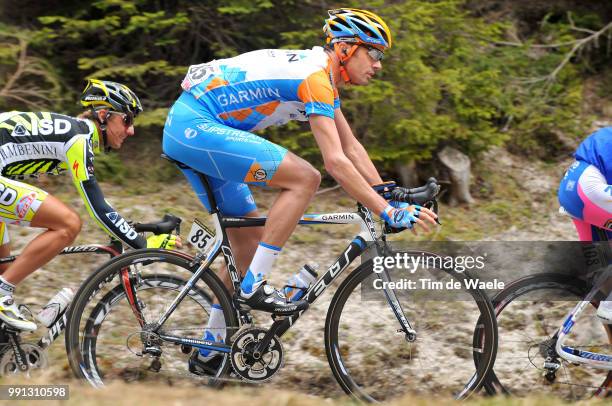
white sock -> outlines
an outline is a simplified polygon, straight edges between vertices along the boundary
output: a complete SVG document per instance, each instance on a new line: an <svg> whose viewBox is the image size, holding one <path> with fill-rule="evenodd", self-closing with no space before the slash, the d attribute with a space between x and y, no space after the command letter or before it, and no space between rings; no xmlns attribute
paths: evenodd
<svg viewBox="0 0 612 406"><path fill-rule="evenodd" d="M7 281L1 276L0 277L0 296L12 296L14 293L15 289L15 285Z"/></svg>
<svg viewBox="0 0 612 406"><path fill-rule="evenodd" d="M265 278L266 274L271 270L282 248L260 242L253 259L245 276L241 284L242 293L249 296L261 283Z"/></svg>
<svg viewBox="0 0 612 406"><path fill-rule="evenodd" d="M224 342L226 337L226 326L222 308L219 304L213 304L211 310L209 319L203 337L204 340L211 340L217 342ZM204 357L209 358L216 354L218 352L206 349L200 349L200 355Z"/></svg>
<svg viewBox="0 0 612 406"><path fill-rule="evenodd" d="M212 306L210 315L206 329L210 331L215 337L215 341L220 342L224 342L226 335L226 325L222 309L220 305L214 304Z"/></svg>

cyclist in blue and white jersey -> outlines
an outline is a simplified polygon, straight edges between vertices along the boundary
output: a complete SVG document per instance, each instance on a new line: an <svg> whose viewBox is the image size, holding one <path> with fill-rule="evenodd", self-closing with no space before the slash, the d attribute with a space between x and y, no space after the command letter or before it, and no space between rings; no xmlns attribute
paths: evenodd
<svg viewBox="0 0 612 406"><path fill-rule="evenodd" d="M344 8L330 11L324 27L328 45L307 50L270 49L255 51L190 67L182 85L183 92L170 110L164 130L163 149L167 155L207 175L222 214L238 216L257 216L256 206L248 186L268 186L280 189L278 197L270 209L265 228L228 229L239 271L246 272L238 299L248 308L280 314L288 314L305 309L309 304L305 301L287 302L283 294L266 284L265 278L319 186L321 175L312 165L284 148L252 133L269 126L283 124L291 120L308 121L323 158L326 169L347 193L370 209L394 227L412 227L416 223L428 230L426 223L435 224L435 214L426 208L404 205L395 207L379 195L372 187L384 183L362 144L357 140L342 112L337 89L347 84L367 85L382 67L381 61L385 51L392 46L391 31L380 17L368 11ZM205 190L193 170L184 170L185 175L206 206ZM224 326L222 311L214 307L208 324L211 329ZM212 333L207 330L206 339L211 339ZM217 335L218 342L225 338Z"/></svg>

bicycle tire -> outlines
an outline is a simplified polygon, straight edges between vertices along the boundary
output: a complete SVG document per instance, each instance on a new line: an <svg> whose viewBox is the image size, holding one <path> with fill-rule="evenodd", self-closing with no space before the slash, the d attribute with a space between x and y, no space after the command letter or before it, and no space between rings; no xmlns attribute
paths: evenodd
<svg viewBox="0 0 612 406"><path fill-rule="evenodd" d="M548 335L552 335L561 325L566 315L576 303L589 293L590 288L585 281L566 275L555 273L544 273L519 279L497 294L492 300L498 321L500 335L496 365L487 378L484 387L487 393L491 395L503 394L516 396L531 393L540 388L537 384L537 366L544 364L540 354L532 350L539 341L532 336L527 336L535 329L529 329L527 325L523 320L528 319L519 315L522 309L516 308L512 319L504 320L503 315L509 314L509 306L514 303L513 310L519 298L529 304L525 296L540 291L539 296L543 296L542 291L546 290L564 292L576 298L569 302L554 300L562 309L558 314L558 323L547 323L553 328L548 331ZM508 377L506 362L506 347L517 346L509 339L516 335L513 325L520 327L521 334L530 340L526 356L532 366L519 373L512 371L512 377ZM572 368L586 369L590 371L598 371L605 376L602 383L597 387L587 390L589 386L582 384L568 384L573 387L568 390L571 400L577 400L588 393L597 396L605 396L612 386L612 371L599 370L588 368L584 366L574 366L565 360L561 360L565 378L572 374ZM612 326L602 324L609 343L612 343ZM556 396L565 395L554 389L554 384L542 381L542 388L550 388ZM573 330L577 330L588 316L582 313ZM544 325L543 317L535 317L533 321ZM520 362L512 356L512 364L515 369ZM518 382L518 378L525 378L528 382ZM530 308L526 311L540 314ZM538 357L538 363L533 360ZM558 385L563 388L563 382ZM554 313L553 310L546 313Z"/></svg>
<svg viewBox="0 0 612 406"><path fill-rule="evenodd" d="M122 285L113 281L118 280L121 270L125 268L138 268L141 276L140 282L158 281L152 288L151 283L140 283L135 287L140 303L150 308L149 313L158 308L164 312L163 305L177 296L186 279L195 272L199 264L193 264L193 257L181 252L156 249L142 249L128 252L111 260L95 272L84 282L76 293L68 315L68 326L66 332L66 348L71 369L78 378L86 380L95 387L103 386L106 379L121 377L128 381L134 377L142 378L135 369L131 368L132 375L111 374L101 368L99 350L101 339L101 329L105 326L114 327L107 334L110 349L114 345L121 346L114 342L116 336L126 340L125 348L112 356L113 361L105 360L103 367L110 368L107 363L112 363L112 368L116 369L123 364L129 365L134 359L130 346L130 340L138 342L142 335L140 326L125 299L126 295ZM206 309L201 304L205 302L210 305L213 298L217 298L223 310L227 328L227 343L238 327L236 313L233 309L229 295L222 283L213 272L207 270L169 318L165 326L171 322L175 323L181 319L175 315L180 308L188 313L181 320L198 320L198 327L172 330L192 330L190 338L201 338L207 318L194 314ZM164 360L168 366L177 366L177 371L168 373L192 378L196 376L187 372L187 362L183 360L176 361L177 354L173 355L172 350L178 350L179 346L173 344L174 348L167 345L166 350L169 356ZM225 356L217 371L208 383L212 385L219 384L229 372L230 366L229 357ZM125 324L124 330L132 332L126 336L116 332ZM157 287L156 295L146 291ZM175 275L180 274L187 275L184 279ZM184 366L185 372L179 372L180 367Z"/></svg>
<svg viewBox="0 0 612 406"><path fill-rule="evenodd" d="M399 340L388 339L389 332L400 327L387 302L380 304L365 306L353 303L347 306L347 301L356 301L357 287L373 274L373 265L371 259L359 266L344 280L331 301L325 324L325 345L328 362L337 381L345 392L358 400L370 402L387 400L407 393L406 389L423 383L427 386L433 386L426 380L437 381L441 379L432 379L431 375L439 368L435 368L423 377L420 382L405 381L406 375L412 364L421 363L419 351L427 351L423 346L412 348L407 352L405 347L397 342L406 342L403 336L399 336ZM468 304L454 305L458 307L472 306L481 316L480 323L484 336L488 338L482 348L474 350L472 342L472 329L466 330L462 327L461 336L469 348L457 347L455 357L476 370L473 374L469 372L458 386L450 389L456 397L466 398L480 388L495 359L497 336L496 322L492 305L486 294L479 289L465 290L473 300ZM430 325L423 323L422 328L415 327L418 335L415 343L419 344L419 339L424 333L426 341L429 333L440 334L442 342L457 332L447 327L451 318L462 319L470 312L453 312L446 323L430 319ZM375 314L377 319L371 327L369 322L356 321L353 313L356 309L366 311L366 320L369 314ZM408 305L402 305L408 320L420 322L412 316L420 309ZM384 314L391 323L386 323L386 332L382 333L375 329L382 329L380 321ZM467 278L467 275L442 270L454 278ZM348 344L365 345L363 350L351 350ZM442 388L436 383L436 388L426 388L423 393L433 390L440 394ZM480 362L474 366L472 359L479 350ZM346 325L342 324L343 312L350 313L346 318ZM439 306L430 302L426 306L419 303L421 308ZM368 350L373 354L369 359L363 356ZM377 333L377 338L367 336L373 331ZM361 371L362 363L369 367ZM452 369L455 376L457 367L453 365ZM475 323L478 316L470 316ZM457 384L457 378L449 378ZM370 331L364 333L368 326ZM411 373L418 369L413 367ZM370 343L378 343L375 347ZM381 357L382 361L374 358Z"/></svg>
<svg viewBox="0 0 612 406"><path fill-rule="evenodd" d="M97 363L97 338L100 326L99 318L106 318L105 311L107 314L117 301L127 298L122 285L117 285L110 291L97 303L87 319L85 326L81 330L85 332L92 332L86 335L93 337L90 340L84 340L81 344L81 353L85 354L84 359L84 370L88 371L88 376L100 383L98 368ZM141 285L137 287L139 292L149 289L158 288L169 289L178 293L185 284L185 280L169 275L148 275L142 278ZM199 305L205 308L204 303L209 303L213 300L205 292L198 288L192 288L191 298L195 298ZM132 370L132 374L137 374L137 370Z"/></svg>

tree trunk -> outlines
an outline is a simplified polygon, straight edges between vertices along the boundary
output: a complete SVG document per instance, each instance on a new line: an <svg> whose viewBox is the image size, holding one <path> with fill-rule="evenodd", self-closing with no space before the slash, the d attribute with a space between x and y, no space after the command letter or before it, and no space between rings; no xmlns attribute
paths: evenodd
<svg viewBox="0 0 612 406"><path fill-rule="evenodd" d="M471 196L469 190L471 174L471 164L469 158L464 154L456 149L450 147L446 147L438 153L438 158L445 167L451 182L451 186L449 204L452 206L462 203L471 204L475 202Z"/></svg>
<svg viewBox="0 0 612 406"><path fill-rule="evenodd" d="M401 186L408 187L410 188L420 186L418 176L416 170L416 165L414 161L410 161L405 163L396 163L396 170L399 175L399 182Z"/></svg>

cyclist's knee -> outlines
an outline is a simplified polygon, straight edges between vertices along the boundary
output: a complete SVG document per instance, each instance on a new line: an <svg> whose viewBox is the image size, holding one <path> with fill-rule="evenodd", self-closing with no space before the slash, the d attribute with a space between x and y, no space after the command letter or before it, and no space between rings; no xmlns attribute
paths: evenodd
<svg viewBox="0 0 612 406"><path fill-rule="evenodd" d="M321 173L315 168L311 166L310 167L309 173L306 180L306 182L309 190L313 192L313 194L317 191L320 185L321 181Z"/></svg>
<svg viewBox="0 0 612 406"><path fill-rule="evenodd" d="M67 245L71 244L76 238L80 232L82 227L82 221L76 212L71 210L66 213L63 219L62 225L56 230L60 233L60 237L65 243Z"/></svg>
<svg viewBox="0 0 612 406"><path fill-rule="evenodd" d="M296 155L289 153L282 162L277 172L270 183L271 186L303 192L305 191L313 194L318 188L321 181L321 173L309 163Z"/></svg>
<svg viewBox="0 0 612 406"><path fill-rule="evenodd" d="M303 164L305 165L301 165L298 178L296 185L300 190L308 192L314 194L318 189L321 182L321 175L319 171L308 163Z"/></svg>

